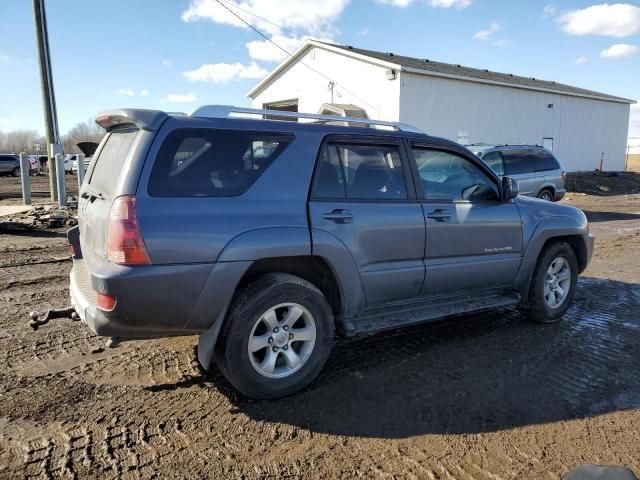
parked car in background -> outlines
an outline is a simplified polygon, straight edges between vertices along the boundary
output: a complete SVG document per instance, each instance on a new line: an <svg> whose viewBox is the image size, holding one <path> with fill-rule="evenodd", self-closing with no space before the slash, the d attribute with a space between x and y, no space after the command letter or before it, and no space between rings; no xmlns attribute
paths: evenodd
<svg viewBox="0 0 640 480"><path fill-rule="evenodd" d="M0 154L0 174L6 175L7 174L11 175L15 177L19 177L21 173L19 156L14 154Z"/></svg>
<svg viewBox="0 0 640 480"><path fill-rule="evenodd" d="M64 159L64 166L65 174L69 174L73 173L73 164L77 159L77 155L73 154L67 154Z"/></svg>
<svg viewBox="0 0 640 480"><path fill-rule="evenodd" d="M520 194L539 198L549 201L559 201L564 197L565 193L566 172L561 164L550 151L540 146L518 145L495 145L478 144L466 146L479 157L500 176L507 176L517 180L520 188Z"/></svg>
<svg viewBox="0 0 640 480"><path fill-rule="evenodd" d="M28 159L30 166L30 174L32 175L36 175L40 174L41 170L41 163L38 155L28 155L27 159Z"/></svg>
<svg viewBox="0 0 640 480"><path fill-rule="evenodd" d="M85 154L84 165L84 171L86 172L88 169L92 160L94 154L98 146L98 144L94 142L78 142L77 147ZM73 161L72 170L75 175L78 171L78 158L76 155L76 159Z"/></svg>
<svg viewBox="0 0 640 480"><path fill-rule="evenodd" d="M452 141L427 135L408 125L370 120L341 118L341 122L360 126L326 125L326 116L211 106L186 115L147 110L117 110L98 115L97 122L107 130L79 194L79 225L68 231L73 260L70 282L71 303L82 320L98 335L127 339L200 333L198 357L205 370L216 366L238 390L254 398L276 398L302 389L318 375L331 351L335 332L349 336L391 329L473 311L517 305L534 321L548 324L561 318L573 302L578 276L589 264L594 240L584 213L568 205L549 204L540 209L540 200L519 196L517 181L497 174L469 150ZM307 118L316 122L270 120L277 112L277 117ZM233 118L233 113L251 114L254 118Z"/></svg>

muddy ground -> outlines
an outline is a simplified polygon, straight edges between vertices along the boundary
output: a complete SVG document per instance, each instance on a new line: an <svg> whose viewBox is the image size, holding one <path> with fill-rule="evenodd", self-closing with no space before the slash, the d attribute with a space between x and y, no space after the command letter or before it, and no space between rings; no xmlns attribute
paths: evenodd
<svg viewBox="0 0 640 480"><path fill-rule="evenodd" d="M130 342L110 350L79 323L59 319L33 333L26 324L28 311L68 305L67 288L70 262L47 263L68 253L62 229L0 235L0 478L297 478L556 479L580 463L627 465L640 477L640 195L596 196L569 194L565 202L586 210L598 239L594 260L581 279L574 307L561 323L543 326L528 323L515 308L473 315L362 339L338 342L323 373L312 386L300 394L277 401L252 401L237 395L218 373L202 378L191 366L196 337Z"/></svg>

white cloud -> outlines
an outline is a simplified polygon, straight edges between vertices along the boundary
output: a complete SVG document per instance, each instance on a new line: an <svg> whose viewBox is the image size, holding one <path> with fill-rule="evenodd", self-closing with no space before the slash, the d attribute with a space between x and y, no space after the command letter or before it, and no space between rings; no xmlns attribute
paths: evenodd
<svg viewBox="0 0 640 480"><path fill-rule="evenodd" d="M635 55L640 51L640 47L636 45L624 44L615 44L608 48L601 51L601 57L618 59L621 58L628 58Z"/></svg>
<svg viewBox="0 0 640 480"><path fill-rule="evenodd" d="M196 70L184 72L183 76L189 80L194 81L203 81L217 83L227 83L233 80L242 79L257 79L266 76L268 72L260 67L254 62L248 65L244 65L240 63L229 64L227 63L207 64L203 65Z"/></svg>
<svg viewBox="0 0 640 480"><path fill-rule="evenodd" d="M256 40L246 43L249 55L253 60L278 62L283 60L288 56L285 52L267 40ZM283 49L290 53L294 52L305 40L297 37L274 35L271 39L272 41Z"/></svg>
<svg viewBox="0 0 640 480"><path fill-rule="evenodd" d="M577 63L578 65L587 63L588 60L587 57L583 56L579 56L575 61L576 65Z"/></svg>
<svg viewBox="0 0 640 480"><path fill-rule="evenodd" d="M574 35L601 35L619 38L640 33L640 7L634 5L618 3L616 4L605 4L592 5L592 6L582 9L565 12L558 16L556 21L560 24L565 32Z"/></svg>
<svg viewBox="0 0 640 480"><path fill-rule="evenodd" d="M163 59L161 62L163 66L169 68L173 67L173 62L167 59Z"/></svg>
<svg viewBox="0 0 640 480"><path fill-rule="evenodd" d="M149 93L147 89L144 89L140 91L140 96L148 96Z"/></svg>
<svg viewBox="0 0 640 480"><path fill-rule="evenodd" d="M10 62L10 57L6 55L2 54L0 54L0 65L6 64Z"/></svg>
<svg viewBox="0 0 640 480"><path fill-rule="evenodd" d="M473 39L481 41L486 41L496 32L501 29L501 23L497 21L493 21L488 29L478 31L473 35Z"/></svg>
<svg viewBox="0 0 640 480"><path fill-rule="evenodd" d="M362 36L367 36L369 32L369 28L367 27L364 28L357 32L357 35Z"/></svg>
<svg viewBox="0 0 640 480"><path fill-rule="evenodd" d="M377 4L382 4L395 6L397 7L404 8L408 6L412 3L413 3L413 0L375 0Z"/></svg>
<svg viewBox="0 0 640 480"><path fill-rule="evenodd" d="M514 43L513 42L507 39L502 39L495 41L491 44L494 46L499 47L503 47L510 46Z"/></svg>
<svg viewBox="0 0 640 480"><path fill-rule="evenodd" d="M135 95L134 91L132 89L128 88L124 89L125 88L118 88L115 92L116 95L129 96L131 97Z"/></svg>
<svg viewBox="0 0 640 480"><path fill-rule="evenodd" d="M191 92L186 94L170 94L166 97L166 101L173 103L191 103L197 101L197 96Z"/></svg>
<svg viewBox="0 0 640 480"><path fill-rule="evenodd" d="M546 18L551 17L555 16L555 15L557 11L557 7L551 4L544 5L542 17Z"/></svg>
<svg viewBox="0 0 640 480"><path fill-rule="evenodd" d="M315 35L324 35L333 30L333 25L342 13L349 0L324 0L320 2L313 0L225 0L224 4L253 26L270 35L283 34L277 25ZM181 17L184 22L207 20L217 23L246 28L243 23L215 0L192 0L187 10L183 12ZM265 18L269 21L263 20L257 17ZM255 16L247 13L245 11L255 14Z"/></svg>
<svg viewBox="0 0 640 480"><path fill-rule="evenodd" d="M454 7L460 9L467 8L471 4L473 0L429 0L429 4L433 7L447 8Z"/></svg>

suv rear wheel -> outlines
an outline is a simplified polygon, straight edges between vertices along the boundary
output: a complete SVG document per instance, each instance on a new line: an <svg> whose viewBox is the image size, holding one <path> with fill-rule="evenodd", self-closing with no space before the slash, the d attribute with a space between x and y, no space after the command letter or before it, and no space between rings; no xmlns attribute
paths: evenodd
<svg viewBox="0 0 640 480"><path fill-rule="evenodd" d="M20 167L15 167L12 171L12 176L15 177L19 177L21 174Z"/></svg>
<svg viewBox="0 0 640 480"><path fill-rule="evenodd" d="M301 278L289 274L278 273L263 275L242 290L238 295L224 325L221 337L216 349L216 362L223 374L235 388L249 397L267 399L289 395L305 387L315 379L326 362L333 344L334 324L332 311L324 296L314 285Z"/></svg>
<svg viewBox="0 0 640 480"><path fill-rule="evenodd" d="M564 315L571 305L576 291L578 268L576 256L572 248L566 242L558 242L547 246L540 256L535 269L529 294L529 306L527 310L527 315L531 320L541 323L551 323L557 321Z"/></svg>
<svg viewBox="0 0 640 480"><path fill-rule="evenodd" d="M539 198L548 201L553 201L554 197L553 192L549 189L544 189L539 192L538 197Z"/></svg>

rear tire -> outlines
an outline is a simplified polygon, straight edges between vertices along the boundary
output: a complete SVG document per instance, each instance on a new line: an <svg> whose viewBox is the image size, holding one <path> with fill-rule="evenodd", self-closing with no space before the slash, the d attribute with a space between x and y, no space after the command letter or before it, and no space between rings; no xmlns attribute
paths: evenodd
<svg viewBox="0 0 640 480"><path fill-rule="evenodd" d="M544 189L539 192L538 197L540 199L552 202L554 201L554 196L553 192L549 189Z"/></svg>
<svg viewBox="0 0 640 480"><path fill-rule="evenodd" d="M552 323L561 319L573 302L577 285L578 265L575 253L569 244L562 242L555 242L546 247L540 255L534 271L528 299L527 315L530 320L540 323Z"/></svg>
<svg viewBox="0 0 640 480"><path fill-rule="evenodd" d="M12 176L15 177L20 177L21 173L21 171L20 167L15 167L12 171Z"/></svg>
<svg viewBox="0 0 640 480"><path fill-rule="evenodd" d="M216 362L221 372L234 387L246 396L258 399L272 399L292 394L304 388L315 379L324 365L332 349L334 336L334 319L330 306L321 292L311 283L294 275L279 273L262 275L242 290L236 297L224 324L215 352Z"/></svg>

